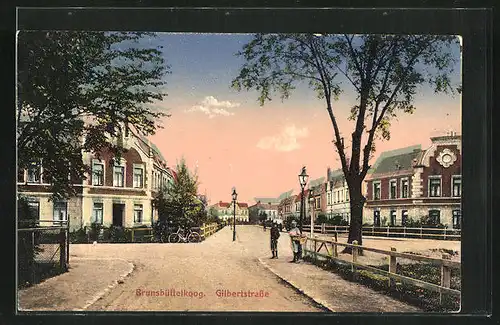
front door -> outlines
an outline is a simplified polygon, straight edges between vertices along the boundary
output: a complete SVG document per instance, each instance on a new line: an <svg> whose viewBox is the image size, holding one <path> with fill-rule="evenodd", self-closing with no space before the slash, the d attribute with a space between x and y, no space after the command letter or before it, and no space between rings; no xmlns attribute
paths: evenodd
<svg viewBox="0 0 500 325"><path fill-rule="evenodd" d="M123 204L113 203L113 225L123 227L123 223L124 215L125 204Z"/></svg>
<svg viewBox="0 0 500 325"><path fill-rule="evenodd" d="M375 212L374 210L374 226L376 227L380 227L380 211L376 210Z"/></svg>

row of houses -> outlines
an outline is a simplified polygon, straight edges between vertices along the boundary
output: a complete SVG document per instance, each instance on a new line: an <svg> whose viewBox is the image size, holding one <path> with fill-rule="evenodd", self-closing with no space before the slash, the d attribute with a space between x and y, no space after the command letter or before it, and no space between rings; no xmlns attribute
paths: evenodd
<svg viewBox="0 0 500 325"><path fill-rule="evenodd" d="M431 137L431 147L422 150L421 144L381 153L364 180L363 193L366 199L363 215L363 223L377 226L384 225L405 225L411 220L416 221L426 217L434 224L442 224L448 227L461 228L461 136L451 132L445 136ZM336 217L349 222L350 218L349 189L342 170L332 170L328 168L324 176L309 181L304 192L305 218L317 218L322 215L329 219ZM249 208L266 211L267 219L285 219L300 216L301 191L299 189L286 191L276 198L255 198L256 204Z"/></svg>
<svg viewBox="0 0 500 325"><path fill-rule="evenodd" d="M48 200L51 195L50 186L43 178L43 163L35 162L27 170L19 169L17 178L18 193L26 198L34 215L40 220L69 220L71 231L96 223L106 226L110 225L129 227L144 225L151 225L158 217L158 211L154 208L152 201L159 189L173 183L176 177L175 171L170 168L162 154L156 146L145 138L128 130L112 141L119 142L126 149L120 160L116 159L111 152L104 150L98 155L94 155L88 152L82 152L82 160L91 167L91 173L85 180L73 178L71 181L78 194L66 200L58 201Z"/></svg>

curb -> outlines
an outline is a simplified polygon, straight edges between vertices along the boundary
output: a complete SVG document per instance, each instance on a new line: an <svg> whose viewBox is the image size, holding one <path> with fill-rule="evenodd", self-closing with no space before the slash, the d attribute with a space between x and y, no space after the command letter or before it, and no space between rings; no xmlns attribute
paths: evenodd
<svg viewBox="0 0 500 325"><path fill-rule="evenodd" d="M260 258L258 258L259 262L265 267L285 282L292 286L293 287L302 294L306 296L324 308L330 311L331 312L336 312L332 306L327 302L323 300L315 298L314 297L311 293L303 289L297 284L293 281L284 276L270 266Z"/></svg>
<svg viewBox="0 0 500 325"><path fill-rule="evenodd" d="M124 280L134 271L136 266L132 263L124 259L118 258L113 258L113 260L119 260L127 262L129 265L129 270L128 270L124 273L120 275L119 279L114 281L109 285L102 291L97 294L91 299L87 301L83 308L79 309L75 309L74 311L84 311L92 305L103 297L109 292L117 286L118 284L123 283ZM109 258L105 259L109 261Z"/></svg>

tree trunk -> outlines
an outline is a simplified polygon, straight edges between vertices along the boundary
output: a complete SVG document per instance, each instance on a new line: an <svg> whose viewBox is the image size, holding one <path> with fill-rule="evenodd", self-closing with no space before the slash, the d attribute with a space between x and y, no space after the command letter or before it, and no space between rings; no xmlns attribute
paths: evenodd
<svg viewBox="0 0 500 325"><path fill-rule="evenodd" d="M356 240L358 245L362 245L362 225L363 209L365 198L362 193L362 179L358 177L360 179L355 179L349 182L348 183L350 198L350 223L348 239L347 243L351 244L351 243ZM350 247L346 247L342 252L351 254L352 250Z"/></svg>

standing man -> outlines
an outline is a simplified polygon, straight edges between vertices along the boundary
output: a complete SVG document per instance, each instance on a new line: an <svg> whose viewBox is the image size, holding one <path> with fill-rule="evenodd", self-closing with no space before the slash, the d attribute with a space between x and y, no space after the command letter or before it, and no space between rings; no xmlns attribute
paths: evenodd
<svg viewBox="0 0 500 325"><path fill-rule="evenodd" d="M289 262L299 262L301 256L302 250L300 239L301 235L300 229L297 227L297 223L294 219L291 223L291 229L289 232L292 244L292 249L294 256L293 260Z"/></svg>
<svg viewBox="0 0 500 325"><path fill-rule="evenodd" d="M270 232L271 244L272 258L278 258L278 248L277 250L278 239L280 235L280 232L275 222L273 222L271 228Z"/></svg>

